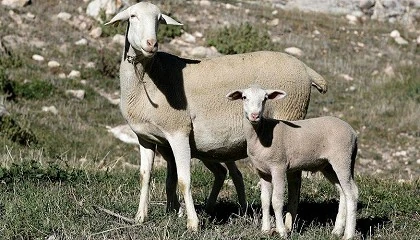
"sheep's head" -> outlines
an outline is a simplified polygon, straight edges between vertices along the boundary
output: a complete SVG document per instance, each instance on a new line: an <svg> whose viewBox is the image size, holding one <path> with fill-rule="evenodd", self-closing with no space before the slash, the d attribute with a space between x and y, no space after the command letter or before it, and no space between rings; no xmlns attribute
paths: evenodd
<svg viewBox="0 0 420 240"><path fill-rule="evenodd" d="M233 91L226 95L229 100L233 100L242 99L243 103L244 114L247 119L253 124L257 124L261 119L264 111L264 107L267 99L268 100L282 99L286 96L286 92L279 90L265 90L260 87L256 85L254 85L246 89Z"/></svg>
<svg viewBox="0 0 420 240"><path fill-rule="evenodd" d="M158 51L157 34L159 24L183 25L170 17L162 13L158 7L148 2L140 2L120 12L110 20L106 25L128 20L128 26L126 36L127 40L134 49L141 52L145 57L151 57Z"/></svg>

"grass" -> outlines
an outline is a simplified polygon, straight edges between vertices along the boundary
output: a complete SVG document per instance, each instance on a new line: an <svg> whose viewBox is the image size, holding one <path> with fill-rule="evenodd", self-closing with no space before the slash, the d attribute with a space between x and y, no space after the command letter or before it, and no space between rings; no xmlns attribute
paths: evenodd
<svg viewBox="0 0 420 240"><path fill-rule="evenodd" d="M117 33L124 34L125 28L122 23L118 29L103 26L104 34L100 41L77 47L73 43L88 34L62 21L53 21L44 13L66 11L76 16L80 14L72 1L47 0L24 7L19 14L30 12L37 16L34 20L22 19L30 28L21 29L9 18L7 9L0 7L0 32L4 35L29 36L45 42L45 47L23 46L0 53L0 100L10 114L0 120L0 239L45 239L52 235L64 239L194 239L201 238L224 239L274 239L278 237L260 234L260 203L256 177L247 164L240 164L245 180L250 207L246 216L237 215L236 195L230 185L224 186L215 213L209 214L202 210L213 178L199 163L193 166L193 192L201 223L201 230L197 233L186 232L184 218L179 219L174 213L165 214L165 169L156 169L153 176L150 218L145 224L132 226L97 210L96 206L104 207L128 217L135 215L140 187L138 172L126 166L138 163L138 150L133 146L122 143L107 132L106 126L113 126L125 123L117 106L111 104L97 93L96 88L109 93L119 92L118 67L122 47L111 43L111 37ZM165 11L185 24L183 30L192 33L197 30L216 42L212 45L230 48L242 46L234 52L257 50L254 46L281 51L286 47L295 46L305 51L301 60L324 76L329 84L329 92L324 95L313 92L307 117L326 115L339 116L350 123L359 133L360 142L356 170L360 193L357 231L361 239L416 239L419 235L419 180L420 170L418 166L420 139L420 100L419 69L415 63L420 61L418 45L398 46L387 35L396 28L408 39L416 39L413 33L405 31L402 26L371 21L349 26L344 18L319 14L280 11L273 15L272 9L242 2L242 7L236 10L222 11L216 7L206 9L181 1L159 1ZM304 179L298 224L290 239L333 239L330 234L337 205L335 189L324 180L315 177L310 179ZM181 28L169 29L160 28L161 45L167 44L167 40L182 33ZM66 89L81 89L86 91L85 99L79 100L65 95ZM81 79L59 78L60 73L68 74L73 69L81 71ZM31 59L33 54L42 54L47 61L37 63ZM50 59L61 63L59 68L49 69L46 64ZM59 114L43 112L42 107L54 105ZM186 21L188 15L197 17L197 11L203 12L194 24ZM279 26L267 26L261 23L270 21L279 17ZM384 68L393 67L394 75L384 74ZM349 74L354 80L344 80L339 74ZM225 21L232 23L229 27L216 27ZM92 61L96 67L92 69L85 66ZM209 25L215 28L212 33L207 31ZM236 4L236 1L218 1L224 3ZM318 30L321 34L315 35L313 30ZM244 13L245 8L250 9L249 13ZM396 152L405 152L401 157Z"/></svg>
<svg viewBox="0 0 420 240"><path fill-rule="evenodd" d="M244 175L247 185L247 194L250 205L245 216L237 215L238 207L235 203L236 195L226 196L217 203L216 211L210 215L202 210L206 196L211 186L211 174L200 165L193 165L193 193L201 222L201 230L197 233L188 232L185 228L185 218L179 219L174 212L166 215L164 201L165 170L161 169L156 171L152 180L152 195L148 221L140 225L131 225L98 210L97 206L106 208L128 217L134 217L137 206L138 195L140 189L137 171L96 171L72 168L58 163L40 163L34 160L0 168L1 191L0 202L0 234L6 239L44 239L53 235L62 239L123 239L127 238L158 239L194 239L208 237L215 239L249 239L253 238L273 239L277 237L260 233L260 209L259 190L255 186L257 182L255 175L248 172ZM364 239L415 239L419 233L420 207L419 182L404 183L368 177L358 176L357 181L360 191L357 228L358 236ZM338 206L336 189L323 178L315 177L311 179L304 179L298 221L295 231L290 235L291 239L334 239L330 235ZM223 193L233 192L232 186L224 185Z"/></svg>

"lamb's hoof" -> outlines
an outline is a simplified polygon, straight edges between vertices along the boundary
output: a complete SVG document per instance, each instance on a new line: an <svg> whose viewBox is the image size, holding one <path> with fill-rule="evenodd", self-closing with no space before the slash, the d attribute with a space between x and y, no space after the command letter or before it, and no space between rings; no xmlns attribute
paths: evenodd
<svg viewBox="0 0 420 240"><path fill-rule="evenodd" d="M342 236L344 232L344 229L340 228L334 228L332 232L332 234L338 237Z"/></svg>
<svg viewBox="0 0 420 240"><path fill-rule="evenodd" d="M136 214L135 218L134 219L135 223L141 224L142 222L143 224L146 218L144 215L142 215Z"/></svg>
<svg viewBox="0 0 420 240"><path fill-rule="evenodd" d="M287 234L288 236L286 229L281 230L277 229L275 229L274 232L278 234L281 238L287 238Z"/></svg>

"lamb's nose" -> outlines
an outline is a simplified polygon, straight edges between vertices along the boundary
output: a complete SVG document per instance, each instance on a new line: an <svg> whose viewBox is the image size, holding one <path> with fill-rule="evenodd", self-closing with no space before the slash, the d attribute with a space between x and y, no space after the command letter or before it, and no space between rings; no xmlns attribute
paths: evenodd
<svg viewBox="0 0 420 240"><path fill-rule="evenodd" d="M251 113L251 118L254 120L258 119L259 115L258 113Z"/></svg>

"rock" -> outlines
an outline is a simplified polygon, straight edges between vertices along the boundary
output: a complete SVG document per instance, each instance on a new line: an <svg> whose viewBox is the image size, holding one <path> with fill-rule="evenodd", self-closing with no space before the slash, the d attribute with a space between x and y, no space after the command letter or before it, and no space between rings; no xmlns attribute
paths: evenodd
<svg viewBox="0 0 420 240"><path fill-rule="evenodd" d="M95 27L97 28L92 29L89 34L92 38L96 39L100 37L102 34L102 28L100 27Z"/></svg>
<svg viewBox="0 0 420 240"><path fill-rule="evenodd" d="M186 32L182 34L181 37L182 40L189 43L194 43L196 42L196 38L193 35Z"/></svg>
<svg viewBox="0 0 420 240"><path fill-rule="evenodd" d="M349 14L348 14L347 13L346 18L349 22L349 24L355 25L356 23L357 25L358 19L356 16Z"/></svg>
<svg viewBox="0 0 420 240"><path fill-rule="evenodd" d="M65 21L69 21L71 19L72 15L70 13L64 12L59 12L61 13L57 14L57 18L62 20Z"/></svg>
<svg viewBox="0 0 420 240"><path fill-rule="evenodd" d="M47 65L48 65L49 68L55 68L60 67L60 65L57 61L51 60L53 61L49 61Z"/></svg>
<svg viewBox="0 0 420 240"><path fill-rule="evenodd" d="M384 72L387 76L392 77L396 76L395 75L395 73L393 67L390 65L388 65L384 70Z"/></svg>
<svg viewBox="0 0 420 240"><path fill-rule="evenodd" d="M359 7L363 10L367 10L371 8L375 5L375 0L360 0Z"/></svg>
<svg viewBox="0 0 420 240"><path fill-rule="evenodd" d="M418 36L416 40L416 42L419 46L420 44L420 36Z"/></svg>
<svg viewBox="0 0 420 240"><path fill-rule="evenodd" d="M96 67L96 66L95 62L88 62L85 64L85 68L91 69Z"/></svg>
<svg viewBox="0 0 420 240"><path fill-rule="evenodd" d="M21 25L23 22L22 18L12 10L9 11L9 16L11 17L13 21L17 23L19 25Z"/></svg>
<svg viewBox="0 0 420 240"><path fill-rule="evenodd" d="M34 54L32 57L33 60L40 62L44 61L46 59L44 57L40 55Z"/></svg>
<svg viewBox="0 0 420 240"><path fill-rule="evenodd" d="M126 143L138 145L136 144L139 144L138 139L136 135L132 130L129 125L125 124L127 125L121 125L114 127L106 126L107 130L111 133L118 139Z"/></svg>
<svg viewBox="0 0 420 240"><path fill-rule="evenodd" d="M43 106L42 109L42 111L46 112L50 112L54 114L55 115L59 114L58 113L58 111L55 106Z"/></svg>
<svg viewBox="0 0 420 240"><path fill-rule="evenodd" d="M112 38L112 42L115 43L116 43L122 46L125 44L125 36L121 34L117 34Z"/></svg>
<svg viewBox="0 0 420 240"><path fill-rule="evenodd" d="M408 43L408 41L401 37L397 37L394 39L397 44L402 45L407 45Z"/></svg>
<svg viewBox="0 0 420 240"><path fill-rule="evenodd" d="M399 151L392 154L392 156L397 157L406 157L407 155L407 151L402 150L404 151Z"/></svg>
<svg viewBox="0 0 420 240"><path fill-rule="evenodd" d="M401 36L400 35L400 34L398 30L394 30L390 33L390 37L394 38L394 39Z"/></svg>
<svg viewBox="0 0 420 240"><path fill-rule="evenodd" d="M294 56L299 57L303 56L303 54L304 54L302 50L296 47L290 47L283 50L285 51L285 52L289 54Z"/></svg>
<svg viewBox="0 0 420 240"><path fill-rule="evenodd" d="M101 10L104 10L106 15L109 16L114 15L116 14L118 9L120 9L122 5L122 1L120 0L92 0L88 5L86 10L86 14L96 19L101 21L101 19L99 19Z"/></svg>
<svg viewBox="0 0 420 240"><path fill-rule="evenodd" d="M65 94L81 100L83 100L85 95L85 90L67 90L66 89Z"/></svg>
<svg viewBox="0 0 420 240"><path fill-rule="evenodd" d="M11 8L15 8L13 9L24 7L30 4L31 4L31 0L2 0L1 4L4 6Z"/></svg>
<svg viewBox="0 0 420 240"><path fill-rule="evenodd" d="M347 81L353 81L354 79L354 78L347 74L339 74L339 78L340 77Z"/></svg>
<svg viewBox="0 0 420 240"><path fill-rule="evenodd" d="M81 74L80 71L74 70L72 70L68 75L67 77L71 79L80 78Z"/></svg>
<svg viewBox="0 0 420 240"><path fill-rule="evenodd" d="M201 0L199 3L200 6L206 6L206 7L211 5L211 2L208 0Z"/></svg>
<svg viewBox="0 0 420 240"><path fill-rule="evenodd" d="M88 41L84 38L81 39L75 42L75 46L76 45L80 46L87 45Z"/></svg>
<svg viewBox="0 0 420 240"><path fill-rule="evenodd" d="M279 23L279 19L277 18L273 19L272 20L267 22L267 25L270 26L277 26Z"/></svg>
<svg viewBox="0 0 420 240"><path fill-rule="evenodd" d="M219 56L221 55L214 46L210 47L209 48L201 46L197 46L199 47L195 47L187 51L187 55L197 58L205 58Z"/></svg>
<svg viewBox="0 0 420 240"><path fill-rule="evenodd" d="M420 165L420 159L418 159L417 158L416 163Z"/></svg>

